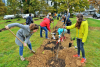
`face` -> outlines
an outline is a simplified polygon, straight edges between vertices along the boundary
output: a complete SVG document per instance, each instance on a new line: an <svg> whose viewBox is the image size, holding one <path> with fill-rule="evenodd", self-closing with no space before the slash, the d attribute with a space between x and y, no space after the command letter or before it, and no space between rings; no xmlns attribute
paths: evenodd
<svg viewBox="0 0 100 67"><path fill-rule="evenodd" d="M50 22L53 23L53 21Z"/></svg>
<svg viewBox="0 0 100 67"><path fill-rule="evenodd" d="M32 33L37 32L38 29L36 29L32 31L34 32Z"/></svg>
<svg viewBox="0 0 100 67"><path fill-rule="evenodd" d="M77 18L77 22L78 20L80 18Z"/></svg>

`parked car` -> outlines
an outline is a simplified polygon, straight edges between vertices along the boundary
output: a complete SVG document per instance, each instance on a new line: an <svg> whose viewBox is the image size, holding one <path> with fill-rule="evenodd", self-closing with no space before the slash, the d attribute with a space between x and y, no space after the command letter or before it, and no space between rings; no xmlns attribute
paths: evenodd
<svg viewBox="0 0 100 67"><path fill-rule="evenodd" d="M100 14L97 13L93 15L93 18L98 18L96 19L100 18Z"/></svg>
<svg viewBox="0 0 100 67"><path fill-rule="evenodd" d="M30 14L24 14L23 13L22 18L26 19L29 15ZM34 14L31 14L32 19L34 16Z"/></svg>
<svg viewBox="0 0 100 67"><path fill-rule="evenodd" d="M4 18L2 19L12 19L16 17L13 15L4 15Z"/></svg>

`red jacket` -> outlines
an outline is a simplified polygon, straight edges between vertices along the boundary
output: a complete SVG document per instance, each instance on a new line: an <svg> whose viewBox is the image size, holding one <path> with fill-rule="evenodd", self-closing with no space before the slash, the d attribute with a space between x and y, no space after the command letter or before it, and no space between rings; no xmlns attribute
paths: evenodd
<svg viewBox="0 0 100 67"><path fill-rule="evenodd" d="M50 32L50 20L47 18L44 19L46 20L43 20L40 24L41 27L47 27L47 28Z"/></svg>

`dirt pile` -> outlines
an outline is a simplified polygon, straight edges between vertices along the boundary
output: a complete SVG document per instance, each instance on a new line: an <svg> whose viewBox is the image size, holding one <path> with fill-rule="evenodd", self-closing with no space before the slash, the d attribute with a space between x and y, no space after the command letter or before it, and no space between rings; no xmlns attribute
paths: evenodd
<svg viewBox="0 0 100 67"><path fill-rule="evenodd" d="M44 40L44 41L42 45L37 49L36 54L35 54L27 59L29 62L29 63L28 67L81 67L85 66L85 64L81 64L81 62L80 64L81 58L75 58L72 56L78 52L76 51L75 50L75 49L73 45L73 44L71 45L73 46L69 48L69 43L72 43L73 43L73 40L72 42L69 34L67 34L65 35L66 39L62 42L61 41L61 45L57 46L59 45L56 45L57 40L53 40L51 35L49 35L49 39L50 38L52 39ZM58 54L58 58L56 61L56 58L58 47L60 47ZM57 26L61 26L63 24L60 22L58 22Z"/></svg>

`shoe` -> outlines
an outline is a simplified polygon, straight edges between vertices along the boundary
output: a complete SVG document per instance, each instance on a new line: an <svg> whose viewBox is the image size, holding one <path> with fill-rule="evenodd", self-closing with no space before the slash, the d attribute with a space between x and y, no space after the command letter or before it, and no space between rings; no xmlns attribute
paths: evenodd
<svg viewBox="0 0 100 67"><path fill-rule="evenodd" d="M47 38L45 39L49 39L51 38Z"/></svg>
<svg viewBox="0 0 100 67"><path fill-rule="evenodd" d="M32 53L37 53L33 50L29 51Z"/></svg>
<svg viewBox="0 0 100 67"><path fill-rule="evenodd" d="M86 61L86 57L85 59L83 58L82 57L81 63L84 63Z"/></svg>
<svg viewBox="0 0 100 67"><path fill-rule="evenodd" d="M25 61L25 58L22 56L20 56L20 59L23 61Z"/></svg>
<svg viewBox="0 0 100 67"><path fill-rule="evenodd" d="M79 57L77 58L81 57L77 54L72 56L75 57Z"/></svg>

